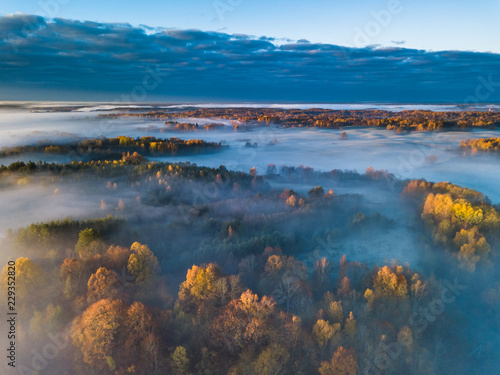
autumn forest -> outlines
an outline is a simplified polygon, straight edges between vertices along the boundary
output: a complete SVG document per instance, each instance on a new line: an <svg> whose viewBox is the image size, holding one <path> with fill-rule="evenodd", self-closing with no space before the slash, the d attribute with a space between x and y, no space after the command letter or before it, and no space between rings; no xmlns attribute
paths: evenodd
<svg viewBox="0 0 500 375"><path fill-rule="evenodd" d="M499 353L500 265L500 206L480 191L451 182L402 177L386 170L373 168L368 161L364 171L345 169L317 170L292 161L287 165L274 164L270 159L265 170L253 168L243 171L222 165L215 167L168 160L171 156L200 158L216 153L222 155L234 145L204 140L200 130L251 133L253 123L288 128L296 125L339 129L339 142L352 136L349 126L377 126L384 132L444 131L448 128L486 127L494 130L500 120L497 113L402 113L392 116L375 111L330 112L321 110L265 110L189 109L182 113L122 112L100 115L114 121L146 116L155 135L79 137L70 140L27 142L2 147L0 158L20 159L0 166L0 193L6 208L9 200L27 200L2 238L2 295L7 296L10 277L15 266L16 370L23 374L186 375L246 374L250 375L309 374L332 375L380 374L497 374ZM497 157L499 138L473 138L464 130L461 143L454 144L452 152L462 158ZM262 145L245 139L241 149L258 152ZM62 156L72 159L66 162L49 159ZM7 337L9 327L3 325L1 337ZM211 126L195 120L209 117ZM238 121L238 126L227 125L224 121Z"/></svg>

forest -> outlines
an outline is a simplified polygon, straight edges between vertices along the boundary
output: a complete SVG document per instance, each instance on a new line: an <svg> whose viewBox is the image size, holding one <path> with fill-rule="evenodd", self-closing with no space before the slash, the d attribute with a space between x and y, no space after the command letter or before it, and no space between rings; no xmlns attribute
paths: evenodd
<svg viewBox="0 0 500 375"><path fill-rule="evenodd" d="M83 157L87 160L95 160L100 159L107 160L120 159L124 153L141 154L145 156L152 155L175 155L179 154L184 155L219 151L224 148L220 143L208 142L196 139L183 140L178 138L165 139L148 136L134 138L125 136L118 136L120 137L110 138L103 137L92 139L83 139L77 142L70 142L55 144L49 141L39 141L37 145L32 145L9 147L2 147L0 150L0 157L32 153L39 153L69 155Z"/></svg>
<svg viewBox="0 0 500 375"><path fill-rule="evenodd" d="M18 350L22 354L16 367L22 374L260 374L314 374L329 375L386 374L494 374L498 369L498 341L494 333L500 328L500 278L498 272L500 209L480 192L449 183L398 179L389 172L369 168L363 173L346 170L318 171L311 168L269 165L265 174L199 166L194 164L149 161L144 157L159 152L220 148L220 144L160 139L119 137L83 140L76 144L46 145L13 148L19 152L68 152L77 147L93 157L69 163L19 162L0 167L0 190L4 192L32 186L43 186L62 207L69 204L65 192L76 191L75 200L96 210L81 215L33 223L27 211L26 225L8 231L2 241L2 289L7 287L10 260L15 260Z"/></svg>
<svg viewBox="0 0 500 375"><path fill-rule="evenodd" d="M276 125L284 127L309 127L332 128L336 129L355 126L370 127L380 127L399 132L418 131L431 131L476 128L497 128L500 124L500 113L495 111L490 112L480 111L437 112L420 110L407 110L399 112L393 112L381 110L357 110L297 109L262 108L199 108L193 109L187 108L182 110L126 111L100 114L99 117L106 118L137 117L145 119L166 120L167 126L177 119L192 118L236 121L240 124L250 124L263 126Z"/></svg>
<svg viewBox="0 0 500 375"><path fill-rule="evenodd" d="M212 123L208 124L200 125L196 123L195 124L191 123L181 123L173 121L166 121L166 127L160 129L160 132L167 130L173 130L183 132L189 131L206 130L222 129L226 127L226 125L218 123Z"/></svg>

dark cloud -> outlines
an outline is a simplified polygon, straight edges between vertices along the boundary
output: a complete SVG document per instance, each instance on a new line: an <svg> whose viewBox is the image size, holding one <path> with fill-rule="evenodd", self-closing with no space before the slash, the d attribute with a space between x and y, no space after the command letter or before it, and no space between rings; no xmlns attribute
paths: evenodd
<svg viewBox="0 0 500 375"><path fill-rule="evenodd" d="M312 101L394 101L413 102L444 101L463 102L477 96L480 101L500 101L500 54L453 51L432 52L402 48L398 46L384 48L377 46L350 48L301 40L297 42L238 34L130 26L126 24L111 24L61 19L48 20L34 15L16 14L0 17L0 61L1 99L108 100L114 100L135 90L146 94L139 97L145 101L177 98L187 100ZM476 93L482 77L495 83ZM150 84L151 70L155 71L158 85ZM398 45L404 42L392 42Z"/></svg>

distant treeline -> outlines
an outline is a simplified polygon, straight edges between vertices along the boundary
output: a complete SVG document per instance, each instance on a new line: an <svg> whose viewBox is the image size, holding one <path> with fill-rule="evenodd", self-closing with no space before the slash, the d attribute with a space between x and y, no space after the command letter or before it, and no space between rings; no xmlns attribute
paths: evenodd
<svg viewBox="0 0 500 375"><path fill-rule="evenodd" d="M181 123L173 121L166 121L165 124L166 125L165 129L161 129L160 132L163 130L189 131L204 130L214 130L219 129L228 128L228 126L224 124L218 123L203 124L191 123Z"/></svg>
<svg viewBox="0 0 500 375"><path fill-rule="evenodd" d="M87 139L77 142L54 144L43 142L37 145L31 145L11 147L5 147L0 150L0 157L29 153L66 154L83 156L91 160L105 158L120 159L124 153L138 153L142 155L152 155L165 154L169 155L186 154L198 154L196 153L219 151L224 147L219 143L211 142L196 139L184 140L177 138L163 139L150 136L134 138L125 136L119 136L114 138L103 138Z"/></svg>
<svg viewBox="0 0 500 375"><path fill-rule="evenodd" d="M126 117L124 116L164 119L183 118L187 117L194 118L214 118L238 121L243 123L278 124L284 127L307 127L340 128L353 126L374 127L383 127L390 130L403 131L431 131L454 128L493 127L500 125L500 112L465 111L445 112L437 112L418 110L412 110L397 112L378 110L360 110L294 109L258 108L198 108L177 112L161 111L161 110L139 113L128 112L99 115L105 117Z"/></svg>

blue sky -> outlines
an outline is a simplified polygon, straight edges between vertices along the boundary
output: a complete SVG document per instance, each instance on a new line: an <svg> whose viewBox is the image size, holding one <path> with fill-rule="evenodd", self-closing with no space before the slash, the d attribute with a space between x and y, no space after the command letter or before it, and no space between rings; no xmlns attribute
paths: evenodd
<svg viewBox="0 0 500 375"><path fill-rule="evenodd" d="M405 42L404 46L411 48L437 50L453 49L500 53L500 1L496 0L349 0L271 0L140 0L22 0L12 1L0 0L0 10L3 14L21 12L45 16L104 22L126 22L136 26L141 24L184 29L191 28L214 31L219 30L229 33L235 33L282 38L305 39L309 41L360 47L364 44L394 45L393 42ZM365 40L358 36L374 21L383 24L379 31ZM387 14L391 3L396 4L397 12L391 14L388 22L379 22L375 14Z"/></svg>
<svg viewBox="0 0 500 375"><path fill-rule="evenodd" d="M386 1L274 1L270 4L255 0L227 0L141 1L49 0L8 2L0 0L5 14L0 19L0 100L70 100L138 102L157 101L254 101L281 102L451 102L468 104L500 101L500 60L498 11L500 2L485 0L474 3L463 1L394 0Z"/></svg>

